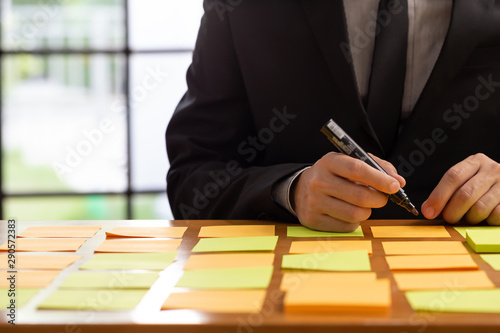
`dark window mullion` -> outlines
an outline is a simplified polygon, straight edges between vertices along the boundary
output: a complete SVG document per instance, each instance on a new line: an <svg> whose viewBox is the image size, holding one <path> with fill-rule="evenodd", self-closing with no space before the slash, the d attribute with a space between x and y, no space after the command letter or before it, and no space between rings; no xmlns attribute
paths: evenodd
<svg viewBox="0 0 500 333"><path fill-rule="evenodd" d="M124 22L125 56L125 88L126 110L126 118L127 162L127 178L126 201L126 215L127 219L132 219L133 214L132 207L132 162L131 158L132 154L131 149L131 116L130 93L130 76L131 72L130 67L130 58L131 54L130 49L130 43L129 39L130 35L129 30L129 0L124 0Z"/></svg>

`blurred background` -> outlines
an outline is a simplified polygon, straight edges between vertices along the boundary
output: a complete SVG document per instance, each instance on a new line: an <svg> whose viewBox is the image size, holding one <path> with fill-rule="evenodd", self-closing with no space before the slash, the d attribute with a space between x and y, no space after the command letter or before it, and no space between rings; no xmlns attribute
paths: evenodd
<svg viewBox="0 0 500 333"><path fill-rule="evenodd" d="M2 152L0 162L1 173L0 192L2 219L13 218L22 220L73 219L173 219L165 193L165 178L168 167L164 138L165 129L175 107L186 89L185 73L191 61L191 55L203 11L201 0L0 0L1 20L0 46L1 78L0 88L1 144Z"/></svg>

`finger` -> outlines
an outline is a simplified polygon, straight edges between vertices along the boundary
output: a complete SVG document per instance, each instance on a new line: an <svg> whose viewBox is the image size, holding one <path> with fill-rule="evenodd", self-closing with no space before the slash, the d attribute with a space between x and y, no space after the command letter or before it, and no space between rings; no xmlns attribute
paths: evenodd
<svg viewBox="0 0 500 333"><path fill-rule="evenodd" d="M319 214L313 221L301 222L304 226L315 230L331 232L351 232L355 230L359 227L360 223L351 223L332 218L331 216L323 214Z"/></svg>
<svg viewBox="0 0 500 333"><path fill-rule="evenodd" d="M488 224L493 225L500 226L500 205L497 205L490 215L486 220Z"/></svg>
<svg viewBox="0 0 500 333"><path fill-rule="evenodd" d="M447 171L429 197L422 205L422 212L425 217L429 219L433 219L439 215L454 193L472 177L476 174L480 166L470 158L467 159L455 165Z"/></svg>
<svg viewBox="0 0 500 333"><path fill-rule="evenodd" d="M450 199L443 210L442 214L445 221L452 223L458 223L477 201L488 192L492 185L492 183L484 173L479 172L459 188L455 192Z"/></svg>
<svg viewBox="0 0 500 333"><path fill-rule="evenodd" d="M395 193L399 190L400 186L399 182L390 176L381 172L362 161L346 155L327 155L327 160L328 166L331 172L352 181L364 184L384 193L389 193L387 194Z"/></svg>
<svg viewBox="0 0 500 333"><path fill-rule="evenodd" d="M312 181L311 186L312 190L325 194L328 196L336 198L359 207L370 208L379 208L384 207L387 203L388 199L387 195L362 184L356 183L336 175L330 174L321 181Z"/></svg>
<svg viewBox="0 0 500 333"><path fill-rule="evenodd" d="M324 197L324 202L321 203L319 207L316 207L316 210L335 219L351 223L358 223L366 220L370 217L371 213L371 208L366 208L360 207L346 202L333 197Z"/></svg>
<svg viewBox="0 0 500 333"><path fill-rule="evenodd" d="M467 221L472 224L476 224L481 222L487 219L493 212L499 203L500 193L500 184L497 183L490 188L484 195L477 200L466 214L465 217ZM494 217L491 218L494 219Z"/></svg>
<svg viewBox="0 0 500 333"><path fill-rule="evenodd" d="M370 153L367 153L390 175L390 176L394 178L399 182L401 187L403 187L407 184L405 178L398 174L397 170L394 166L393 164L374 155Z"/></svg>

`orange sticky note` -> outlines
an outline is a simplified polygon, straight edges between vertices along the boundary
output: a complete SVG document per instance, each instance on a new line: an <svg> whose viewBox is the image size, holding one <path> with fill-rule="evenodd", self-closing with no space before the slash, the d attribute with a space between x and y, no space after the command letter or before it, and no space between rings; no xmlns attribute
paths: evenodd
<svg viewBox="0 0 500 333"><path fill-rule="evenodd" d="M400 290L404 291L413 290L450 290L473 289L484 289L495 288L495 286L484 271L474 271L458 272L422 272L400 273L394 273L394 277Z"/></svg>
<svg viewBox="0 0 500 333"><path fill-rule="evenodd" d="M0 255L0 269L21 269L44 270L61 270L69 266L81 258L83 256L68 255L70 256L62 255L38 255L16 254L14 261L15 262L9 261L8 255ZM11 268L10 264L15 265Z"/></svg>
<svg viewBox="0 0 500 333"><path fill-rule="evenodd" d="M333 285L345 285L349 284L354 285L359 285L376 281L377 276L375 272L311 272L307 271L305 272L290 272L285 273L284 272L280 287L281 291L295 290L304 286L315 286L329 288Z"/></svg>
<svg viewBox="0 0 500 333"><path fill-rule="evenodd" d="M334 285L329 288L319 287L310 287L310 286L287 292L284 299L284 308L286 312L295 313L321 313L344 312L354 312L387 311L391 305L391 296L390 281L387 279L382 279L359 285Z"/></svg>
<svg viewBox="0 0 500 333"><path fill-rule="evenodd" d="M201 227L198 237L201 238L232 237L256 237L271 236L275 236L275 225L227 225L225 226L205 226Z"/></svg>
<svg viewBox="0 0 500 333"><path fill-rule="evenodd" d="M367 240L322 240L318 241L292 241L289 253L292 254L300 254L321 253L330 252L353 251L366 250L371 256L372 252L372 246L371 241Z"/></svg>
<svg viewBox="0 0 500 333"><path fill-rule="evenodd" d="M109 238L169 238L182 238L184 234L188 227L114 227L110 232L106 232L106 236Z"/></svg>
<svg viewBox="0 0 500 333"><path fill-rule="evenodd" d="M475 263L470 255L423 255L419 256L392 256L386 257L387 262L391 270L474 270L479 269L478 265Z"/></svg>
<svg viewBox="0 0 500 333"><path fill-rule="evenodd" d="M450 238L451 236L448 232L444 226L371 226L371 230L374 238Z"/></svg>
<svg viewBox="0 0 500 333"><path fill-rule="evenodd" d="M96 253L103 252L115 252L119 253L132 252L172 252L177 250L181 243L183 239L106 239L95 251Z"/></svg>
<svg viewBox="0 0 500 333"><path fill-rule="evenodd" d="M266 290L221 290L217 291L209 290L202 290L198 291L193 291L182 293L171 293L162 306L162 310L177 309L190 309L218 313L257 313L261 311L265 298Z"/></svg>
<svg viewBox="0 0 500 333"><path fill-rule="evenodd" d="M48 286L55 278L59 273L59 271L48 271L38 270L36 271L19 271L16 273L10 273L7 271L0 271L0 288L11 288L11 283L15 283L15 288L44 288Z"/></svg>
<svg viewBox="0 0 500 333"><path fill-rule="evenodd" d="M272 266L274 259L274 253L231 253L229 254L194 254L189 257L184 267L184 270L207 269L237 268L240 267L249 267Z"/></svg>
<svg viewBox="0 0 500 333"><path fill-rule="evenodd" d="M423 255L456 254L469 254L466 248L461 241L395 241L391 242L381 242L386 255Z"/></svg>
<svg viewBox="0 0 500 333"><path fill-rule="evenodd" d="M39 226L29 227L18 235L19 238L85 238L90 238L94 236L101 228L101 226Z"/></svg>
<svg viewBox="0 0 500 333"><path fill-rule="evenodd" d="M73 252L78 250L84 243L88 239L84 238L21 238L15 240L16 248L15 247L16 252L23 252L21 251L30 252ZM5 243L0 246L0 251L7 251L7 243Z"/></svg>

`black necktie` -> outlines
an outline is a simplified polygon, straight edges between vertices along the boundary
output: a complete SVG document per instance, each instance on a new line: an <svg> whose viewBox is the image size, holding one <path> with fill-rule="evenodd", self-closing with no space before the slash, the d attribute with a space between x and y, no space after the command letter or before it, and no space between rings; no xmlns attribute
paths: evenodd
<svg viewBox="0 0 500 333"><path fill-rule="evenodd" d="M408 0L380 0L377 20L378 26L374 50L367 105L367 112L371 123L387 155L391 152L397 139L402 106L406 68L408 33Z"/></svg>

